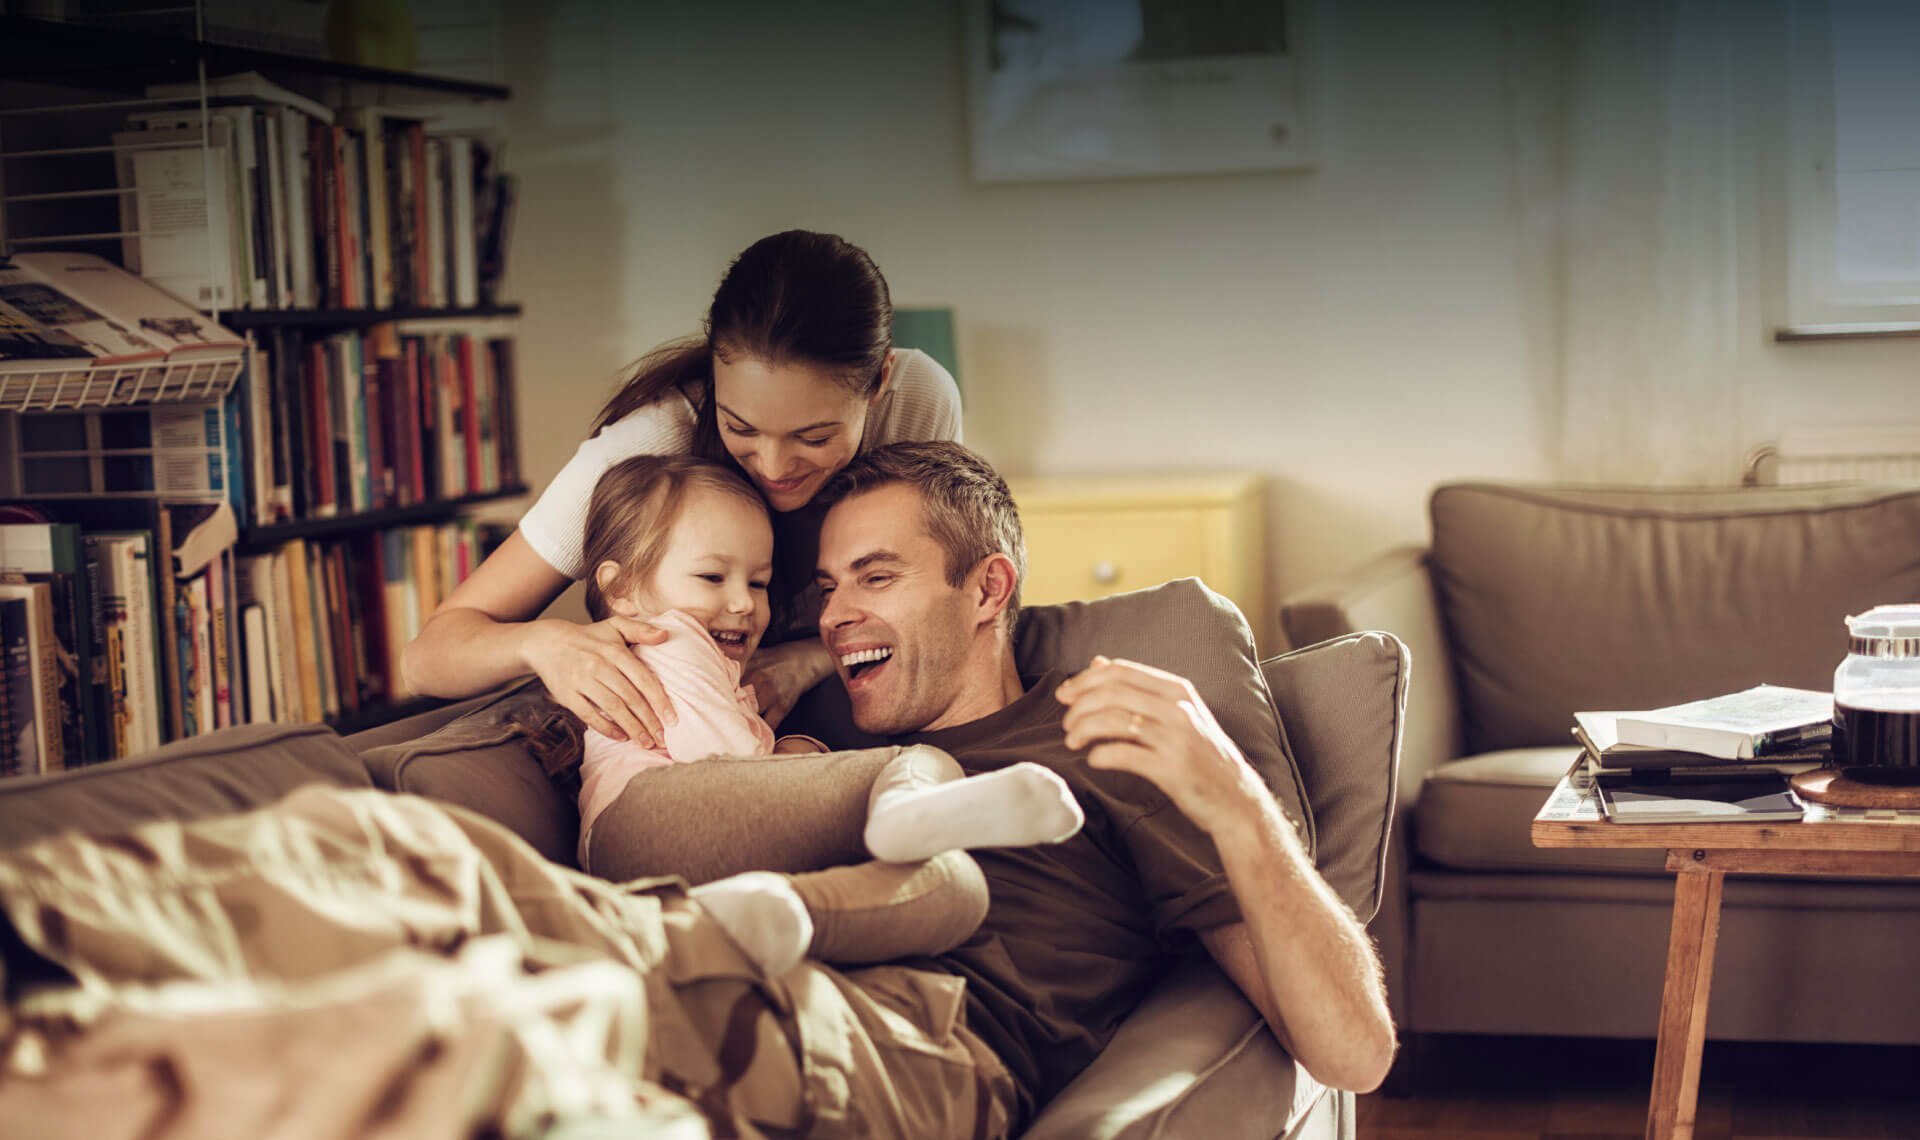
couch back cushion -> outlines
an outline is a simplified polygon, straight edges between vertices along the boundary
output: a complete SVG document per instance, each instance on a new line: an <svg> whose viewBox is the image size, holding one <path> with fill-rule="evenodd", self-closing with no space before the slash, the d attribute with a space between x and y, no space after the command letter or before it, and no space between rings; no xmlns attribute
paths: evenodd
<svg viewBox="0 0 1920 1140"><path fill-rule="evenodd" d="M1457 666L1469 753L1566 743L1574 710L1653 708L1766 683L1826 690L1847 647L1844 617L1879 603L1920 600L1920 487L1847 484L1765 488L1653 489L1457 484L1440 487L1431 497L1433 579Z"/></svg>
<svg viewBox="0 0 1920 1140"><path fill-rule="evenodd" d="M1388 632L1361 632L1324 641L1265 661L1261 667L1287 732L1320 838L1316 861L1322 876L1363 922L1371 920L1379 905L1396 789L1402 730L1410 675L1410 657L1406 646Z"/></svg>
<svg viewBox="0 0 1920 1140"><path fill-rule="evenodd" d="M1016 664L1028 676L1054 669L1079 671L1097 654L1136 661L1188 678L1224 730L1263 777L1287 817L1295 822L1312 850L1315 825L1287 735L1256 659L1250 627L1233 603L1194 578L1181 578L1158 586L1093 600L1023 608L1015 639Z"/></svg>
<svg viewBox="0 0 1920 1140"><path fill-rule="evenodd" d="M371 781L357 754L329 727L307 724L267 724L234 727L183 740L143 755L42 777L0 780L0 849L21 846L70 828L111 835L155 819L187 821L249 811L271 804L302 785L317 783L343 787L370 787Z"/></svg>

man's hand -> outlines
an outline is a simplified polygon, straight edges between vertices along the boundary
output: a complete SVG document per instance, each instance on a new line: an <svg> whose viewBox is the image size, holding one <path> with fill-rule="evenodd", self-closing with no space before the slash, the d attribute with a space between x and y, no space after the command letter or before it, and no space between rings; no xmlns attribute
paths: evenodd
<svg viewBox="0 0 1920 1140"><path fill-rule="evenodd" d="M1060 684L1055 697L1068 707L1063 722L1070 749L1090 748L1088 762L1092 767L1128 771L1153 782L1194 824L1211 833L1231 822L1245 822L1250 795L1267 796L1265 786L1186 679L1145 665L1096 655L1089 667Z"/></svg>

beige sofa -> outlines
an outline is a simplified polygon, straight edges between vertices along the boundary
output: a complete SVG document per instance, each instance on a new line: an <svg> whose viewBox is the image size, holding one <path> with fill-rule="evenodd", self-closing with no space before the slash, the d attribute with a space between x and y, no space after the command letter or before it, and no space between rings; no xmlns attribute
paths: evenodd
<svg viewBox="0 0 1920 1140"><path fill-rule="evenodd" d="M1388 636L1359 633L1255 665L1246 624L1224 599L1190 580L1100 602L1031 608L1023 617L1020 645L1023 668L1047 663L1079 668L1097 651L1154 661L1191 677L1230 735L1256 758L1282 806L1297 817L1305 803L1322 873L1362 917L1372 914L1379 897L1408 670L1404 648ZM540 696L527 684L344 739L317 725L253 726L214 733L143 757L40 780L0 781L0 851L73 825L105 833L149 818L194 819L258 807L307 782L379 787L460 803L508 826L550 859L571 865L577 816L501 720L511 706ZM1031 1124L1027 1140L1115 1140L1161 1136L1204 1136L1214 1140L1335 1140L1354 1136L1354 1097L1320 1087L1287 1056L1231 983L1202 957L1181 963L1125 1024L1107 1050ZM32 968L0 931L11 978L31 977Z"/></svg>
<svg viewBox="0 0 1920 1140"><path fill-rule="evenodd" d="M1568 737L1573 710L1645 708L1768 682L1826 690L1846 649L1844 617L1878 603L1920 600L1920 487L1851 485L1725 490L1677 490L1452 484L1431 496L1432 545L1391 551L1344 579L1287 601L1282 624L1298 644L1361 629L1388 629L1410 646L1414 662L1387 894L1373 928L1382 945L1397 1022L1405 1035L1456 1033L1654 1037L1673 891L1659 852L1535 849L1528 823L1578 753ZM1720 1039L1920 1043L1920 983L1910 966L1920 939L1920 884L1732 877L1726 884L1707 1034Z"/></svg>

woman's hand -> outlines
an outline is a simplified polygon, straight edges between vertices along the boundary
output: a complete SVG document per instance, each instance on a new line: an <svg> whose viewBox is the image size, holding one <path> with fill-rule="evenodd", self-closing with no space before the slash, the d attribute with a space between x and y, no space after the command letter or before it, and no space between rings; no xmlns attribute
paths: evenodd
<svg viewBox="0 0 1920 1140"><path fill-rule="evenodd" d="M1246 814L1251 797L1265 796L1264 785L1186 678L1133 662L1096 656L1089 667L1060 684L1055 697L1068 707L1063 722L1069 749L1091 748L1087 760L1091 767L1131 772L1152 782L1196 825L1209 832Z"/></svg>
<svg viewBox="0 0 1920 1140"><path fill-rule="evenodd" d="M833 673L832 656L819 639L810 637L756 650L742 679L744 683L753 685L763 719L774 728L789 714L801 695Z"/></svg>
<svg viewBox="0 0 1920 1140"><path fill-rule="evenodd" d="M632 644L659 644L667 639L667 633L642 620L617 616L589 625L550 619L527 623L523 653L528 664L546 685L552 699L581 718L590 727L614 740L629 740L646 748L658 747L664 739L663 725L677 723L677 714L656 675L630 650Z"/></svg>

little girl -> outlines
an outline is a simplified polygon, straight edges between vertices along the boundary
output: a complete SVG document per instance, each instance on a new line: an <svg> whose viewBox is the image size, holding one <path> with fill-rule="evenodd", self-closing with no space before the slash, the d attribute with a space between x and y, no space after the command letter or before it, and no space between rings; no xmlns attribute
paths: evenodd
<svg viewBox="0 0 1920 1140"><path fill-rule="evenodd" d="M652 750L587 729L582 740L579 862L590 873L595 820L622 795L645 795L648 770L711 758L826 751L812 738L791 736L776 741L741 674L770 622L768 586L773 564L773 532L765 503L738 473L719 463L687 456L638 456L615 465L601 477L590 500L585 532L586 606L594 622L616 615L644 620L669 634L662 644L630 647L657 674L678 718L664 729L664 747ZM867 788L863 846L883 863L924 865L911 868L842 867L787 877L750 871L695 888L696 897L773 973L804 951L841 961L866 961L945 950L966 937L986 911L985 882L962 848L1058 842L1077 832L1084 817L1063 780L1041 765L1024 763L968 779L947 754L925 747L895 748ZM833 947L797 930L824 916L837 935ZM716 811L778 811L780 804L715 804ZM699 820L686 821L685 847L699 848ZM733 861L755 866L750 853L733 852ZM648 851L661 851L661 835L648 836Z"/></svg>

